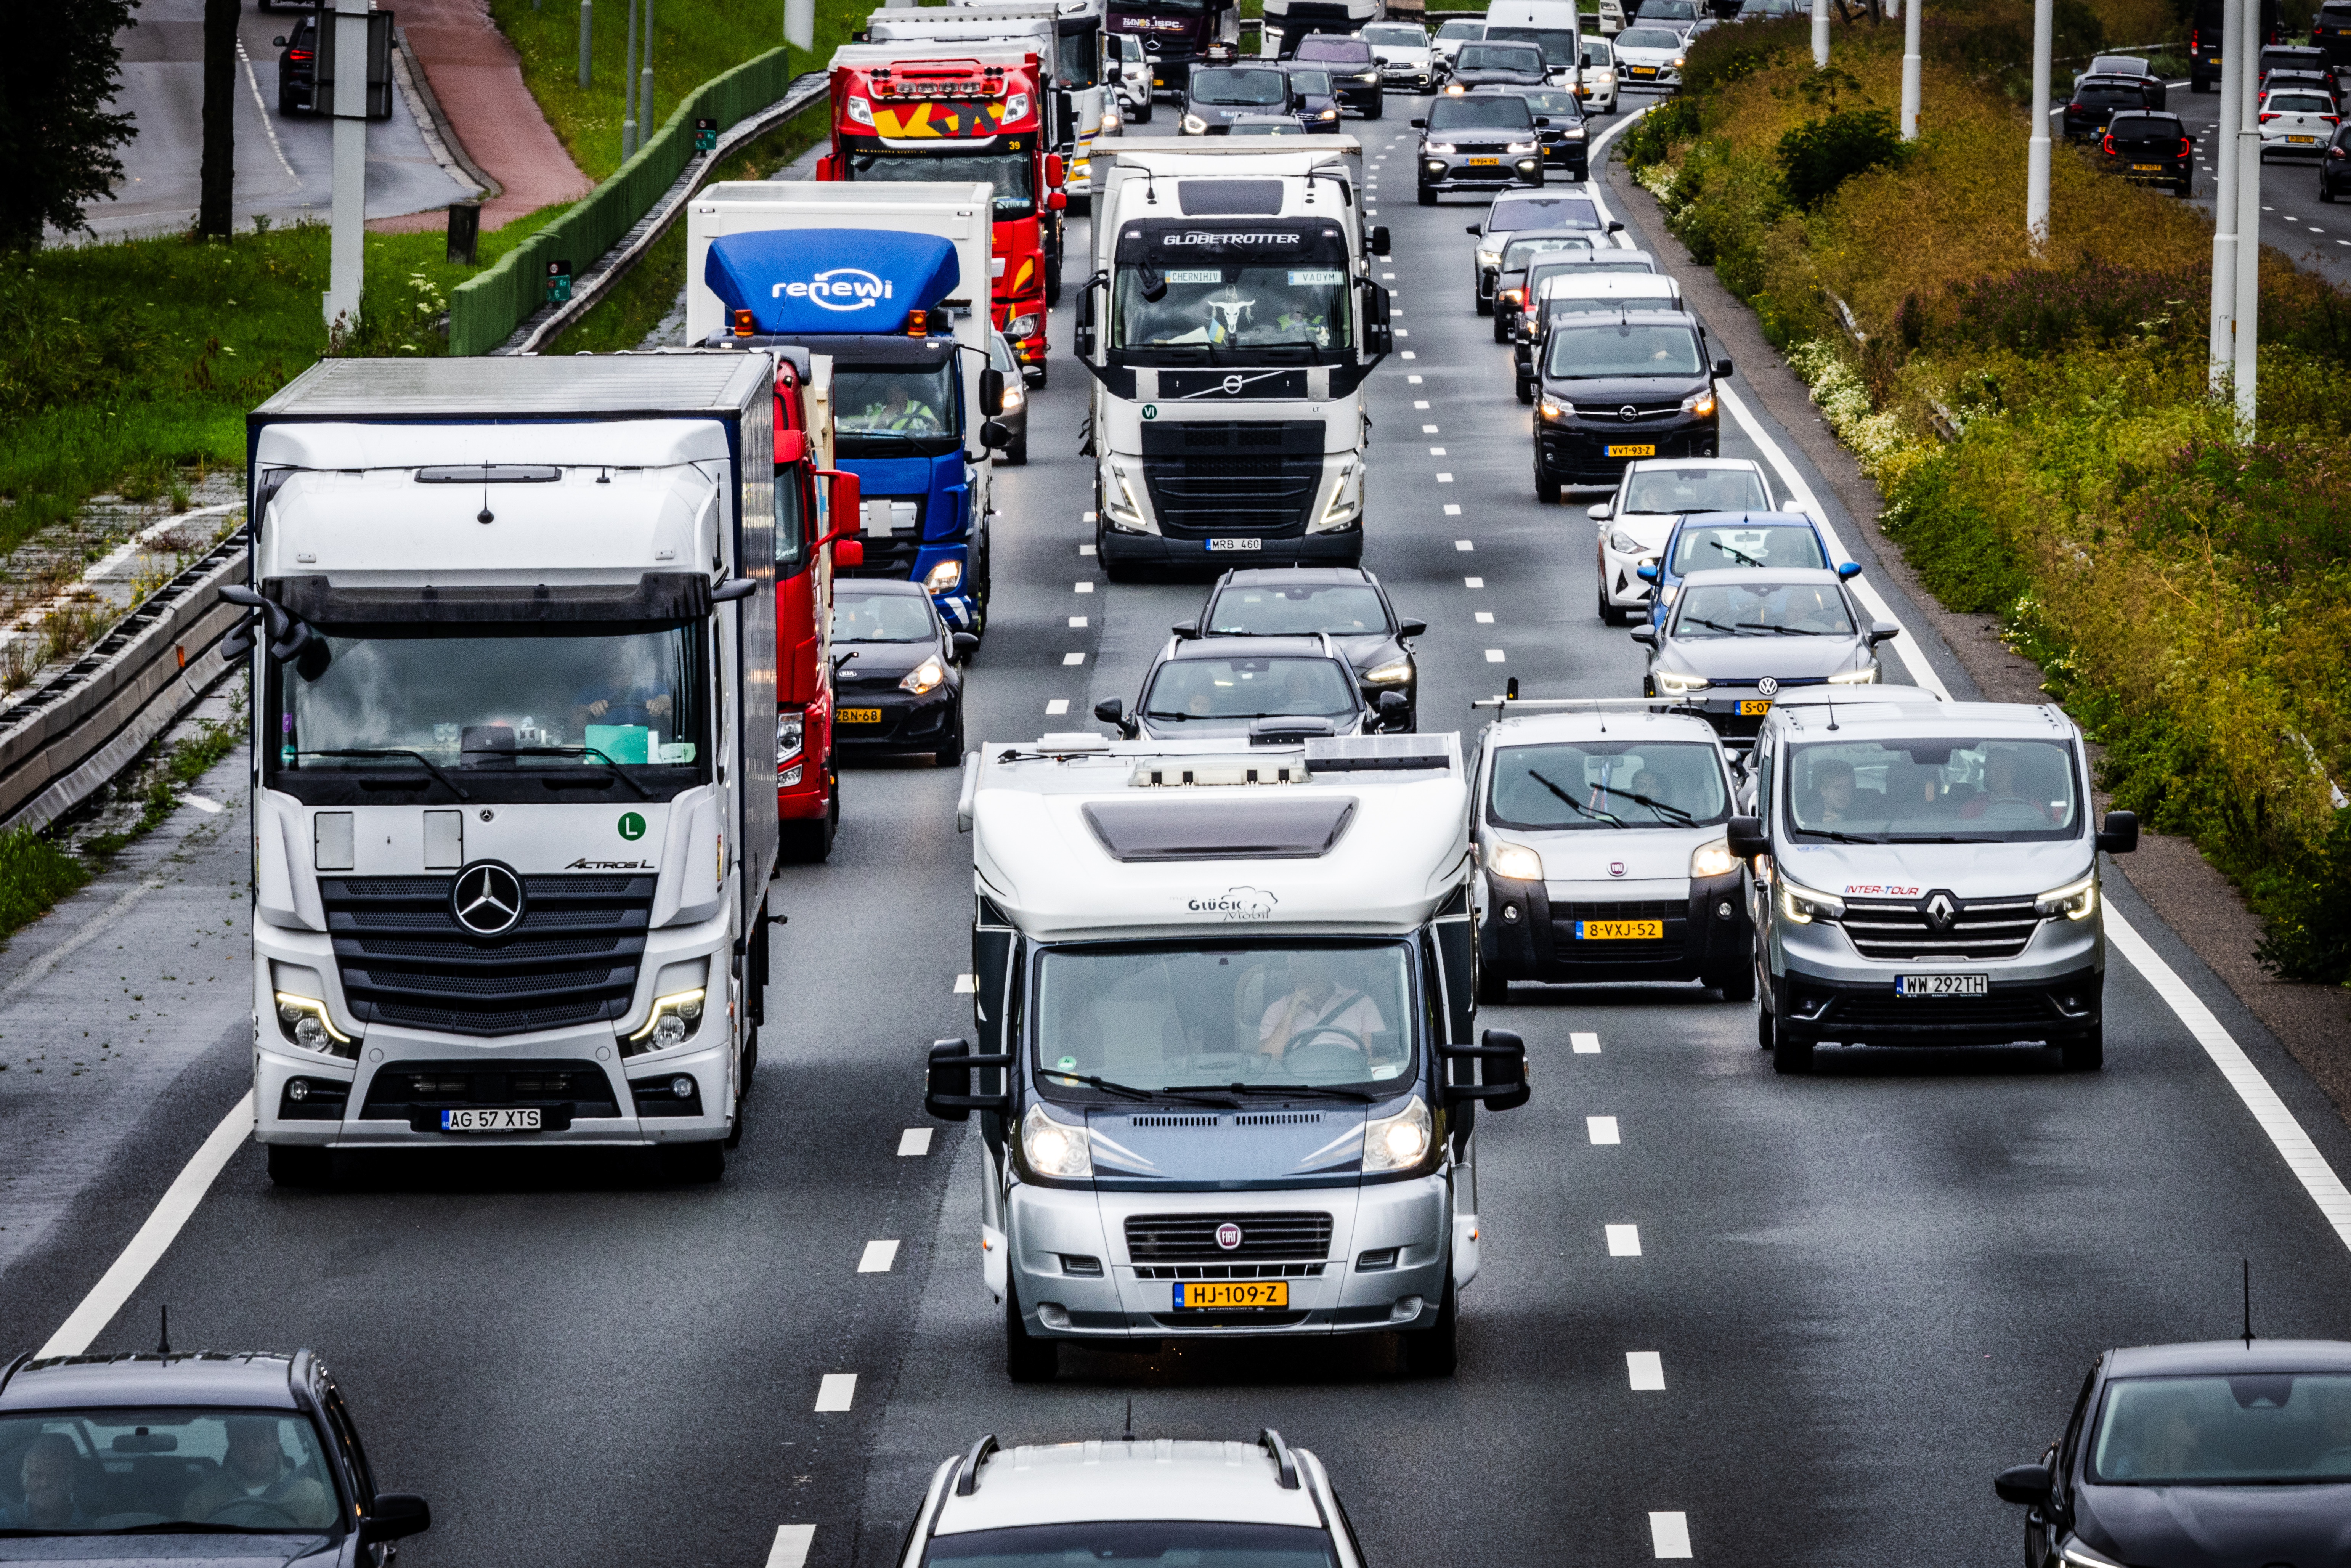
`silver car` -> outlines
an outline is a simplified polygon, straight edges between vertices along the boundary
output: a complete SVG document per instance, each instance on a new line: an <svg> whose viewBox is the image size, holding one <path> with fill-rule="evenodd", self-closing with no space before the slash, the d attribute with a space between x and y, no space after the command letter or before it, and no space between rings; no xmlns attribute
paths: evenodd
<svg viewBox="0 0 2351 1568"><path fill-rule="evenodd" d="M1432 41L1426 28L1416 22L1384 21L1364 26L1360 36L1372 46L1384 88L1426 93L1433 88L1435 68Z"/></svg>
<svg viewBox="0 0 2351 1568"><path fill-rule="evenodd" d="M1728 738L1752 737L1781 690L1823 685L1865 686L1884 679L1877 648L1900 633L1893 622L1865 623L1841 575L1832 570L1733 569L1687 572L1662 624L1636 627L1628 635L1650 649L1644 695L1681 698Z"/></svg>

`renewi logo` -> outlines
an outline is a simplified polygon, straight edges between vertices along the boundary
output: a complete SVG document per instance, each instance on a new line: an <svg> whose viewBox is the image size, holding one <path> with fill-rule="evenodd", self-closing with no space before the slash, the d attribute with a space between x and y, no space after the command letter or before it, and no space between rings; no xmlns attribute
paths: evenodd
<svg viewBox="0 0 2351 1568"><path fill-rule="evenodd" d="M807 299L826 309L846 312L859 310L893 298L893 285L872 272L857 267L837 267L815 274L809 281L778 283L771 291L771 297Z"/></svg>

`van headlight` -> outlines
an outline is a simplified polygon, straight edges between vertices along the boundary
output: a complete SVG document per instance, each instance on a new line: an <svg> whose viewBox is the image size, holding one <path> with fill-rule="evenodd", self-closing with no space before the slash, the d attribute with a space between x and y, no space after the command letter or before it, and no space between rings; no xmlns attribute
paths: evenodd
<svg viewBox="0 0 2351 1568"><path fill-rule="evenodd" d="M1179 123L1183 133L1196 135L1205 134L1207 129L1206 120L1196 114L1187 112Z"/></svg>
<svg viewBox="0 0 2351 1568"><path fill-rule="evenodd" d="M1782 874L1778 878L1778 894L1782 915L1794 925L1810 924L1816 918L1830 921L1841 921L1846 910L1842 899L1794 883Z"/></svg>
<svg viewBox="0 0 2351 1568"><path fill-rule="evenodd" d="M1366 1119L1362 1168L1366 1174L1410 1171L1426 1160L1434 1142L1433 1116L1426 1102L1416 1093L1405 1107L1390 1117Z"/></svg>
<svg viewBox="0 0 2351 1568"><path fill-rule="evenodd" d="M277 992L274 998L283 1037L296 1046L319 1053L356 1059L358 1054L353 1040L334 1028L324 1001Z"/></svg>
<svg viewBox="0 0 2351 1568"><path fill-rule="evenodd" d="M1575 413L1574 405L1567 401L1546 396L1540 401L1539 409L1541 419L1555 422L1572 418Z"/></svg>
<svg viewBox="0 0 2351 1568"><path fill-rule="evenodd" d="M1531 848L1497 841L1489 844L1487 859L1488 867L1494 874L1510 880L1532 882L1543 880L1542 864L1539 854Z"/></svg>
<svg viewBox="0 0 2351 1568"><path fill-rule="evenodd" d="M1710 387L1683 398L1681 404L1682 413L1698 417L1708 417L1714 414L1716 408L1716 398L1713 391Z"/></svg>
<svg viewBox="0 0 2351 1568"><path fill-rule="evenodd" d="M1029 1168L1040 1176L1067 1179L1087 1179L1092 1176L1089 1134L1085 1128L1064 1124L1048 1115L1042 1105L1032 1103L1021 1122L1021 1145L1023 1156Z"/></svg>
<svg viewBox="0 0 2351 1568"><path fill-rule="evenodd" d="M705 991L701 988L656 998L646 1023L622 1043L622 1056L631 1056L670 1048L684 1041L692 1036L705 1008Z"/></svg>
<svg viewBox="0 0 2351 1568"><path fill-rule="evenodd" d="M1727 840L1718 840L1698 846L1692 853L1688 874L1693 880L1718 877L1730 873L1740 863L1728 849Z"/></svg>
<svg viewBox="0 0 2351 1568"><path fill-rule="evenodd" d="M2087 918L2096 910L2097 875L2095 869L2077 880L2039 895L2034 902L2035 914L2044 917L2053 917L2062 915L2076 922Z"/></svg>

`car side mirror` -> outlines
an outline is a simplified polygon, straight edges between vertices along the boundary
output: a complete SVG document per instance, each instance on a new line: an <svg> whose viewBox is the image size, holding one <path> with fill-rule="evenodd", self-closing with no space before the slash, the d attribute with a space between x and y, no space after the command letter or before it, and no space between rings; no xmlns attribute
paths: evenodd
<svg viewBox="0 0 2351 1568"><path fill-rule="evenodd" d="M1397 637L1405 639L1416 638L1425 634L1428 629L1426 622L1417 620L1406 620L1400 622L1397 632Z"/></svg>
<svg viewBox="0 0 2351 1568"><path fill-rule="evenodd" d="M974 1055L968 1040L935 1040L927 1056L925 1109L928 1113L942 1120L965 1121L973 1108L1003 1113L1010 1108L1010 1093L981 1094L973 1092L973 1072L976 1068L1009 1068L1013 1059L1008 1055Z"/></svg>
<svg viewBox="0 0 2351 1568"><path fill-rule="evenodd" d="M1533 120L1533 124L1539 128L1548 128L1552 122L1548 116L1536 116Z"/></svg>
<svg viewBox="0 0 2351 1568"><path fill-rule="evenodd" d="M361 1521L360 1537L363 1545L400 1539L423 1532L431 1527L431 1512L425 1499L413 1493L381 1492L375 1494Z"/></svg>
<svg viewBox="0 0 2351 1568"><path fill-rule="evenodd" d="M1171 634L1179 639L1190 639L1198 636L1197 622L1183 622L1171 624Z"/></svg>
<svg viewBox="0 0 2351 1568"><path fill-rule="evenodd" d="M1474 236L1482 236L1482 225L1474 223L1465 226L1465 232Z"/></svg>
<svg viewBox="0 0 2351 1568"><path fill-rule="evenodd" d="M992 420L1003 412L1006 382L1003 372L993 367L981 370L979 376L979 399L983 414Z"/></svg>
<svg viewBox="0 0 2351 1568"><path fill-rule="evenodd" d="M1746 860L1768 852L1770 846L1760 818L1751 816L1733 816L1728 822L1726 831L1727 847L1733 856Z"/></svg>
<svg viewBox="0 0 2351 1568"><path fill-rule="evenodd" d="M1625 225L1620 221L1612 219L1607 222L1604 232L1611 234L1616 234L1624 231Z"/></svg>
<svg viewBox="0 0 2351 1568"><path fill-rule="evenodd" d="M2043 1464L2033 1463L2012 1467L2000 1473L1994 1480L1995 1493L2003 1501L2024 1506L2038 1506L2049 1502L2053 1491L2053 1479L2048 1468Z"/></svg>
<svg viewBox="0 0 2351 1568"><path fill-rule="evenodd" d="M1732 362L1728 357L1716 359L1712 367L1712 375L1718 379L1728 379L1734 373Z"/></svg>
<svg viewBox="0 0 2351 1568"><path fill-rule="evenodd" d="M1863 570L1859 563L1851 561L1840 563L1836 570L1836 574L1841 580L1848 580L1860 575Z"/></svg>
<svg viewBox="0 0 2351 1568"><path fill-rule="evenodd" d="M1113 697L1100 701L1094 706L1093 716L1097 721L1124 727L1124 712L1123 699Z"/></svg>
<svg viewBox="0 0 2351 1568"><path fill-rule="evenodd" d="M282 48L287 47L287 39L284 35L274 37L271 42L271 47Z"/></svg>
<svg viewBox="0 0 2351 1568"><path fill-rule="evenodd" d="M1445 1082L1441 1091L1447 1104L1476 1103L1496 1112L1525 1105L1530 1097L1523 1038L1511 1030L1484 1030L1478 1045L1440 1045L1438 1053L1449 1062L1467 1061L1479 1063L1479 1082L1473 1083Z"/></svg>
<svg viewBox="0 0 2351 1568"><path fill-rule="evenodd" d="M1011 445L1011 436L1008 426L991 418L983 423L980 433L981 445L991 451L1005 451Z"/></svg>
<svg viewBox="0 0 2351 1568"><path fill-rule="evenodd" d="M2105 814L2103 827L2095 836L2095 848L2111 854L2133 852L2138 847L2139 829L2136 812L2114 810Z"/></svg>
<svg viewBox="0 0 2351 1568"><path fill-rule="evenodd" d="M1635 575L1641 580L1653 584L1659 582L1660 568L1656 563L1646 563L1635 568Z"/></svg>
<svg viewBox="0 0 2351 1568"><path fill-rule="evenodd" d="M1595 521L1606 521L1613 514L1613 502L1602 502L1590 506L1587 509L1587 515Z"/></svg>
<svg viewBox="0 0 2351 1568"><path fill-rule="evenodd" d="M1402 692L1387 691L1380 694L1376 705L1376 711L1384 723L1391 724L1403 720L1409 707L1409 700Z"/></svg>
<svg viewBox="0 0 2351 1568"><path fill-rule="evenodd" d="M1655 647L1656 643L1658 629L1654 623L1644 623L1633 628L1628 633L1630 640L1646 646Z"/></svg>
<svg viewBox="0 0 2351 1568"><path fill-rule="evenodd" d="M1892 622L1874 622L1866 637L1870 644L1874 647L1901 636L1901 628Z"/></svg>
<svg viewBox="0 0 2351 1568"><path fill-rule="evenodd" d="M1391 238L1389 229L1384 225L1374 225L1371 231L1371 250L1376 256L1388 256L1391 251Z"/></svg>
<svg viewBox="0 0 2351 1568"><path fill-rule="evenodd" d="M1412 129L1426 129L1427 122L1425 117L1411 119L1408 123Z"/></svg>
<svg viewBox="0 0 2351 1568"><path fill-rule="evenodd" d="M950 641L951 657L959 662L966 660L980 646L980 638L974 633L958 632L952 634Z"/></svg>

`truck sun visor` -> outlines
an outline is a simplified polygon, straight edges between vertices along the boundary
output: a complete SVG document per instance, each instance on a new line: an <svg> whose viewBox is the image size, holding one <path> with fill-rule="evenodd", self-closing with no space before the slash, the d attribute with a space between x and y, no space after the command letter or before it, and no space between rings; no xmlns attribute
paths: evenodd
<svg viewBox="0 0 2351 1568"><path fill-rule="evenodd" d="M1091 802L1082 809L1088 825L1113 858L1123 862L1247 859L1311 859L1328 854L1346 831L1358 804L1353 796L1318 795L1274 800L1154 800Z"/></svg>
<svg viewBox="0 0 2351 1568"><path fill-rule="evenodd" d="M1116 259L1120 266L1146 266L1162 269L1194 265L1225 263L1259 266L1304 263L1344 267L1349 262L1345 237L1337 225L1310 218L1240 220L1228 218L1200 223L1150 218L1127 224L1119 233Z"/></svg>
<svg viewBox="0 0 2351 1568"><path fill-rule="evenodd" d="M1178 183L1177 191L1182 212L1188 216L1248 215L1274 215L1280 214L1283 198L1283 183L1278 180L1237 180L1187 179Z"/></svg>
<svg viewBox="0 0 2351 1568"><path fill-rule="evenodd" d="M533 623L598 622L657 622L698 620L710 614L714 603L709 578L695 572L646 572L634 583L373 588L340 587L322 575L266 579L262 593L302 622L325 625L479 622Z"/></svg>
<svg viewBox="0 0 2351 1568"><path fill-rule="evenodd" d="M729 315L748 309L758 334L823 336L897 332L910 311L931 309L958 286L959 270L952 241L939 235L855 229L767 230L724 235L710 241L704 278Z"/></svg>

